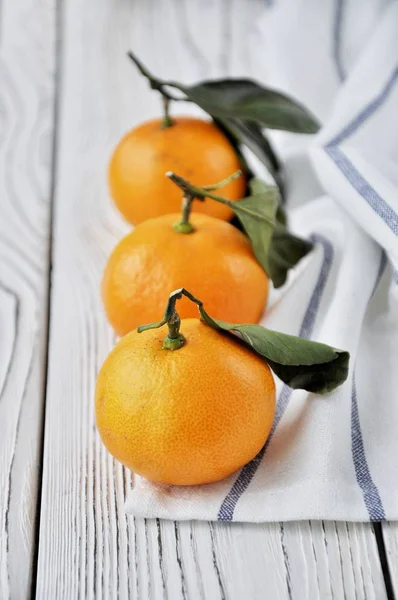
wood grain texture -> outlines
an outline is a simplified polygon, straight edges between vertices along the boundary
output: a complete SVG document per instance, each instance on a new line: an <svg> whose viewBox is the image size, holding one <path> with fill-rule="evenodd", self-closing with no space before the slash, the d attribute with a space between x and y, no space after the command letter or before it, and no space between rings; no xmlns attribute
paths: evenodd
<svg viewBox="0 0 398 600"><path fill-rule="evenodd" d="M53 126L55 35L55 1L18 0L2 0L0 8L0 284L0 598L28 598L31 582L35 543L36 502L41 459L42 422L47 331L47 300L49 257L51 187L51 150Z"/></svg>
<svg viewBox="0 0 398 600"><path fill-rule="evenodd" d="M253 51L259 53L255 20L263 9L263 1L252 0L249 12L242 1L126 0L67 0L64 4L62 27L61 113L56 197L50 343L37 585L37 597L63 599L86 598L188 599L295 598L386 598L372 526L318 523L254 525L164 522L128 519L123 510L125 494L132 484L132 475L112 460L103 447L95 430L93 400L96 373L115 339L103 315L99 291L100 277L110 249L127 229L111 205L105 183L106 166L112 147L129 127L159 113L160 99L150 92L124 56L130 45L154 71L186 81L225 74L250 74L254 64ZM243 35L250 27L254 30L252 36Z"/></svg>

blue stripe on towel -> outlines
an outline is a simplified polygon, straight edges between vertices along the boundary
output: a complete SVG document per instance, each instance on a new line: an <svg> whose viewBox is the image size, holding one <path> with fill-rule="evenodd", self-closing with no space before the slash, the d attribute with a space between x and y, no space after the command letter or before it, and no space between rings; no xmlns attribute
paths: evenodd
<svg viewBox="0 0 398 600"><path fill-rule="evenodd" d="M367 105L360 112L338 135L329 142L327 146L335 146L340 144L357 131L361 127L363 123L367 121L387 99L393 88L398 78L398 67L395 67L391 75L378 95Z"/></svg>
<svg viewBox="0 0 398 600"><path fill-rule="evenodd" d="M324 148L330 156L349 182L371 207L379 217L381 217L386 224L392 231L396 235L398 235L398 215L391 207L362 176L360 172L356 169L339 147L327 146Z"/></svg>
<svg viewBox="0 0 398 600"><path fill-rule="evenodd" d="M371 102L331 141L324 148L327 153L332 159L349 182L371 207L376 213L387 225L395 235L398 235L398 215L392 208L376 191L366 180L363 176L354 166L341 149L339 145L355 132L366 120L372 116L375 112L387 99L398 79L398 67L395 67L390 77L381 91L372 102Z"/></svg>
<svg viewBox="0 0 398 600"><path fill-rule="evenodd" d="M385 520L385 513L379 492L372 478L366 457L364 444L360 425L360 421L357 397L355 369L354 369L352 386L351 405L351 438L352 454L357 481L363 493L364 501L366 507L371 521L380 521ZM387 264L387 258L386 253L382 250L379 268L370 298L372 300Z"/></svg>
<svg viewBox="0 0 398 600"><path fill-rule="evenodd" d="M218 513L218 520L223 521L232 521L236 505L239 500L249 485L257 471L277 427L284 414L287 407L293 390L288 386L284 384L278 399L275 417L271 431L267 440L264 446L253 460L243 467L229 492L224 499ZM311 240L315 243L320 243L323 247L323 260L318 280L312 295L300 329L299 335L304 338L310 338L314 327L320 303L327 281L333 261L333 246L327 239L319 235L314 235Z"/></svg>
<svg viewBox="0 0 398 600"><path fill-rule="evenodd" d="M354 369L352 388L351 421L351 431L352 453L357 482L363 493L364 501L371 521L382 521L386 518L384 509L379 492L372 479L366 457L363 439L361 431L357 398L355 375Z"/></svg>

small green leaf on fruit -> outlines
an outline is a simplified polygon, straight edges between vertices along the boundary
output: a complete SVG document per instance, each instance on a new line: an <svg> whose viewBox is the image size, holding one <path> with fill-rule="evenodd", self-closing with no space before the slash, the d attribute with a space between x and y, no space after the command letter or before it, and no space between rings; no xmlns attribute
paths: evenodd
<svg viewBox="0 0 398 600"><path fill-rule="evenodd" d="M325 394L331 392L345 381L348 375L349 359L349 353L324 344L267 329L259 325L233 324L214 319L207 314L202 306L199 310L204 321L213 328L228 332L236 332L244 342L265 359L276 375L285 383L295 389L302 389L321 394Z"/></svg>
<svg viewBox="0 0 398 600"><path fill-rule="evenodd" d="M275 179L280 170L280 163L269 141L258 124L253 121L244 121L232 118L221 118L216 121L236 140L242 144L246 145L267 169Z"/></svg>
<svg viewBox="0 0 398 600"><path fill-rule="evenodd" d="M278 189L274 186L268 185L259 179L253 178L249 185L252 195L240 201L233 202L229 205L240 221L251 242L255 256L273 282L275 288L279 288L285 283L288 271L292 268L305 256L312 250L312 244L308 241L290 233L286 226L286 216L280 204Z"/></svg>
<svg viewBox="0 0 398 600"><path fill-rule="evenodd" d="M270 246L276 223L276 214L278 206L278 191L276 187L272 186L268 186L261 193L252 195L242 200L236 201L230 204L231 208L240 221L251 242L255 256L266 272L270 275L270 267L268 259Z"/></svg>
<svg viewBox="0 0 398 600"><path fill-rule="evenodd" d="M161 327L168 322L169 326L179 320L175 302L185 296L198 306L201 318L206 324L216 330L221 331L233 336L238 335L241 340L255 352L264 358L276 375L285 383L295 389L302 389L321 394L325 394L337 388L347 379L349 364L349 353L324 344L267 329L259 325L247 324L232 324L211 317L206 311L202 301L197 298L184 288L179 288L170 294L162 320L137 328L138 333L151 329Z"/></svg>

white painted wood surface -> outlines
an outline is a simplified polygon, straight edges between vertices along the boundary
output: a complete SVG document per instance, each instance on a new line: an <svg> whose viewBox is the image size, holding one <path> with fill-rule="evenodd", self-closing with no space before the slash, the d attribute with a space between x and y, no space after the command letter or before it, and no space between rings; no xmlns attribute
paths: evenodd
<svg viewBox="0 0 398 600"><path fill-rule="evenodd" d="M51 160L55 51L55 0L2 0L0 35L1 78L0 99L0 204L1 208L0 279L0 598L28 598L35 552L36 493L40 483L41 415L45 408L44 447L36 594L38 599L111 598L226 599L350 598L383 600L386 594L373 527L367 524L297 523L257 525L160 522L127 519L122 508L126 491L132 485L131 474L114 462L104 449L94 428L93 395L96 372L115 340L104 317L99 296L99 282L108 253L127 228L110 204L104 178L111 148L129 127L158 113L160 102L129 64L124 54L131 45L153 71L190 81L209 76L250 74L262 77L261 39L255 25L264 8L262 0L234 0L58 0L59 19L57 35L61 39L60 70L57 93L60 99L55 177L55 211L47 397L46 404L43 383L47 318L48 254L50 243Z"/></svg>
<svg viewBox="0 0 398 600"><path fill-rule="evenodd" d="M55 33L55 2L51 0L3 0L0 4L0 598L27 598L30 592L36 533L37 494L41 460L42 422L47 334L47 303L50 227L52 130L53 124Z"/></svg>

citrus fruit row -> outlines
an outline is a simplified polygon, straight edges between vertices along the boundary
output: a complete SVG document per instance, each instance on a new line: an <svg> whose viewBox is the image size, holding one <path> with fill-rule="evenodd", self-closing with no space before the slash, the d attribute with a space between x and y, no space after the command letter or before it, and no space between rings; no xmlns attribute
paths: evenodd
<svg viewBox="0 0 398 600"><path fill-rule="evenodd" d="M209 201L193 203L189 229L172 227L181 219L182 191L164 174L174 171L194 184L202 185L225 179L240 167L239 160L228 140L214 124L202 120L185 118L173 120L173 125L164 128L160 119L140 126L122 139L111 159L109 173L110 190L116 205L127 220L137 227L115 247L106 267L102 287L102 294L107 317L118 335L123 335L145 322L154 321L163 310L164 302L171 290L185 286L205 302L213 316L231 321L255 323L260 319L267 299L268 277L256 259L247 237L226 220L232 218L232 212L225 204ZM244 198L246 185L243 176L233 180L222 189L223 197L230 200ZM182 318L196 316L195 308L186 300L179 306Z"/></svg>
<svg viewBox="0 0 398 600"><path fill-rule="evenodd" d="M118 460L136 472L154 481L182 485L206 483L224 478L250 460L261 449L272 424L275 405L275 387L272 374L262 360L238 342L221 335L197 319L197 307L185 297L179 305L186 347L183 351L169 352L162 349L163 333L156 330L141 335L135 330L138 326L156 320L163 311L165 301L172 290L185 286L205 302L210 314L230 321L256 323L261 318L268 294L268 277L256 259L248 237L228 222L233 212L225 205L209 201L193 203L188 229L175 226L181 221L182 191L164 174L174 171L198 186L221 181L240 168L238 156L223 133L212 123L192 118L175 118L171 126L165 128L159 119L139 126L124 137L114 152L109 166L109 185L115 204L125 218L136 227L114 249L106 266L102 284L102 295L107 317L118 335L125 336L107 360L98 378L97 391L97 425L107 446ZM240 176L222 189L223 197L236 201L245 195L245 180Z"/></svg>
<svg viewBox="0 0 398 600"><path fill-rule="evenodd" d="M275 383L270 367L290 385L324 393L339 385L347 375L348 355L340 351L267 330L257 325L265 308L270 283L266 268L272 264L269 249L277 222L276 196L255 192L246 199L247 177L235 172L241 168L241 157L221 128L214 122L188 117L169 117L169 92L134 59L153 87L164 95L165 117L139 125L121 140L111 157L109 169L109 188L116 207L135 228L118 243L109 257L102 280L102 298L108 320L121 339L108 356L98 376L96 391L96 422L103 441L114 457L135 472L155 482L179 485L190 485L214 482L228 476L252 459L263 446L272 427L275 409ZM280 260L286 270L308 251L308 245L298 252L295 238L294 261ZM229 222L234 213L239 217L247 235ZM279 239L289 240L284 223L279 223Z"/></svg>

